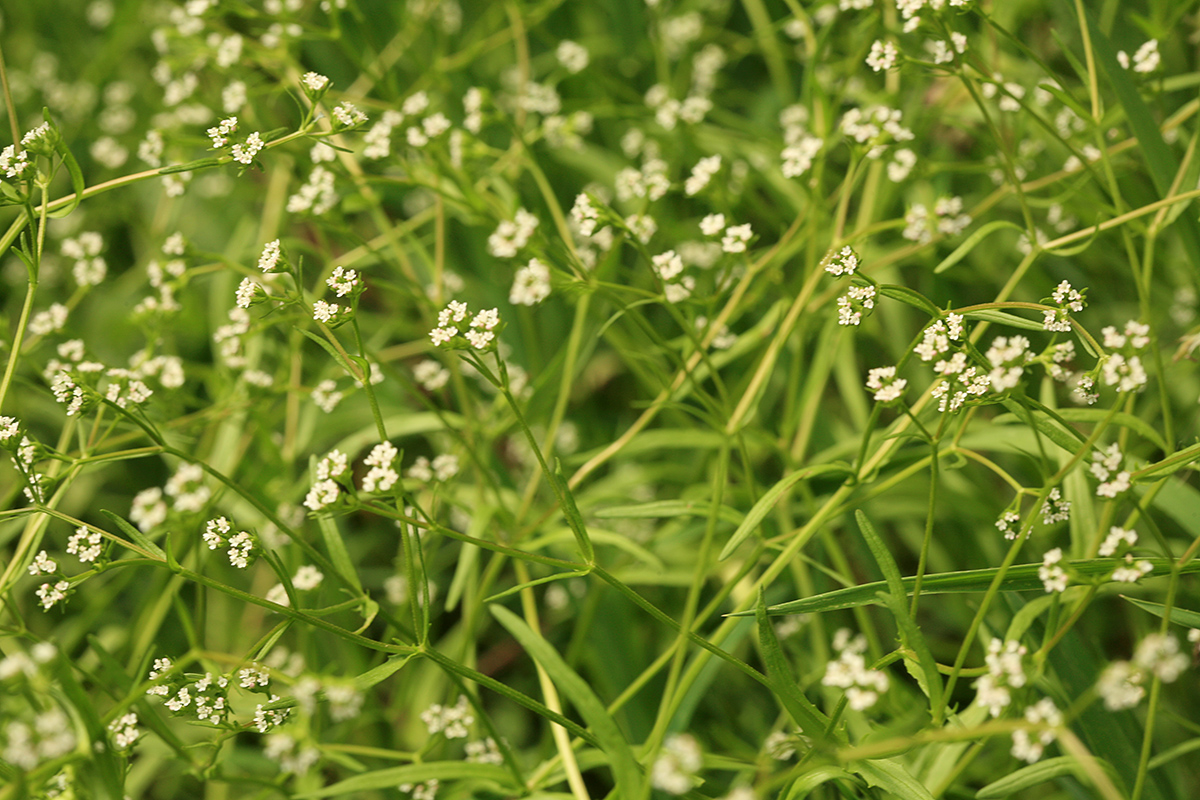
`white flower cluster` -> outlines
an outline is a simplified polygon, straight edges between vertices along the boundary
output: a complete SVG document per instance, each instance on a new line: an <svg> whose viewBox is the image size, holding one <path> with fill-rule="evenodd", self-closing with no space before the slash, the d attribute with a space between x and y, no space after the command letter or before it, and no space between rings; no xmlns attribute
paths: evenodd
<svg viewBox="0 0 1200 800"><path fill-rule="evenodd" d="M227 720L230 710L226 695L229 682L228 676L208 673L193 681L182 675L163 675L173 666L168 658L155 659L149 678L156 683L147 690L146 694L168 698L163 702L171 712L179 713L191 706L200 721L218 725Z"/></svg>
<svg viewBox="0 0 1200 800"><path fill-rule="evenodd" d="M267 739L263 752L265 757L278 763L282 773L302 775L308 772L317 762L320 758L320 751L315 747L310 745L301 747L293 737L287 734L279 733L272 733Z"/></svg>
<svg viewBox="0 0 1200 800"><path fill-rule="evenodd" d="M1020 515L1014 511L1007 511L1000 516L995 525L999 531L1003 534L1005 539L1010 540L1015 539L1019 532Z"/></svg>
<svg viewBox="0 0 1200 800"><path fill-rule="evenodd" d="M1134 561L1134 557L1131 553L1127 553L1124 560L1124 564L1115 569L1110 578L1116 582L1135 583L1145 576L1153 572L1153 565L1147 560Z"/></svg>
<svg viewBox="0 0 1200 800"><path fill-rule="evenodd" d="M834 276L849 276L855 273L859 265L859 258L850 246L844 246L841 250L827 258L825 266L825 271Z"/></svg>
<svg viewBox="0 0 1200 800"><path fill-rule="evenodd" d="M237 368L246 366L246 359L242 349L242 337L250 330L250 317L246 309L236 305L228 312L229 323L221 326L214 332L213 337L218 353L230 367Z"/></svg>
<svg viewBox="0 0 1200 800"><path fill-rule="evenodd" d="M690 275L683 275L684 263L682 257L672 249L652 257L652 264L654 272L663 282L665 298L670 302L675 303L680 302L690 297L695 287L695 278Z"/></svg>
<svg viewBox="0 0 1200 800"><path fill-rule="evenodd" d="M420 713L420 718L425 724L430 735L441 733L448 739L466 738L469 733L468 727L475 721L470 709L469 702L466 696L460 695L455 705L451 706L444 706L440 704L434 704Z"/></svg>
<svg viewBox="0 0 1200 800"><path fill-rule="evenodd" d="M268 695L268 703L257 704L254 716L254 726L259 733L267 733L285 722L290 714L290 708L270 709L266 708L267 705L273 704L283 699L274 693Z"/></svg>
<svg viewBox="0 0 1200 800"><path fill-rule="evenodd" d="M316 72L311 71L306 73L302 76L302 81L305 87L310 91L315 93L325 90L330 84L329 78Z"/></svg>
<svg viewBox="0 0 1200 800"><path fill-rule="evenodd" d="M13 720L7 722L4 729L6 744L0 755L4 760L24 770L32 770L41 762L64 756L76 748L76 734L71 719L59 708L55 707L36 715L31 725L23 721Z"/></svg>
<svg viewBox="0 0 1200 800"><path fill-rule="evenodd" d="M912 205L905 215L906 226L902 234L904 238L922 244L930 242L935 232L945 235L956 235L966 229L972 222L971 216L962 212L963 204L960 197L943 197L936 201L932 219L925 205L918 203Z"/></svg>
<svg viewBox="0 0 1200 800"><path fill-rule="evenodd" d="M950 342L961 340L963 333L963 319L962 315L950 313L945 319L937 319L927 326L923 333L922 342L914 348L914 352L923 361L927 362L938 356L947 352L950 348ZM940 360L934 369L940 374L953 374L960 371L948 366Z"/></svg>
<svg viewBox="0 0 1200 800"><path fill-rule="evenodd" d="M28 152L23 150L18 153L14 145L7 145L0 153L0 168L7 178L22 178L30 163L28 159Z"/></svg>
<svg viewBox="0 0 1200 800"><path fill-rule="evenodd" d="M997 337L985 355L992 367L989 377L993 389L997 392L1004 392L1017 386L1024 371L1024 365L1031 359L1029 340L1022 336L1017 335L1009 338Z"/></svg>
<svg viewBox="0 0 1200 800"><path fill-rule="evenodd" d="M381 117L364 135L363 139L365 146L362 153L364 158L374 160L385 158L391 154L391 136L393 129L403 122L404 116L401 112L389 109ZM333 160L336 156L336 152L329 148L329 152L323 149L318 151L314 160Z"/></svg>
<svg viewBox="0 0 1200 800"><path fill-rule="evenodd" d="M1068 584L1068 575L1060 565L1063 555L1061 548L1055 548L1044 553L1043 562L1038 571L1038 576L1044 587L1046 593L1056 592L1060 593L1065 592Z"/></svg>
<svg viewBox="0 0 1200 800"><path fill-rule="evenodd" d="M685 182L685 194L690 197L695 195L702 191L721 167L722 159L720 155L712 155L701 159L694 167L690 176Z"/></svg>
<svg viewBox="0 0 1200 800"><path fill-rule="evenodd" d="M35 592L43 611L47 611L56 604L66 599L70 584L68 580L61 580L56 582L52 585L48 583L43 583Z"/></svg>
<svg viewBox="0 0 1200 800"><path fill-rule="evenodd" d="M389 442L384 442L375 446L363 463L371 468L362 480L362 489L363 493L384 492L389 491L399 479L399 475L392 466L398 454L397 448Z"/></svg>
<svg viewBox="0 0 1200 800"><path fill-rule="evenodd" d="M1145 348L1150 342L1149 325L1130 320L1125 324L1123 333L1119 333L1114 326L1108 326L1102 329L1105 347L1124 351L1111 353L1103 363L1103 378L1106 385L1111 386L1115 385L1118 392L1139 391L1148 382L1147 374L1139 356L1134 353Z"/></svg>
<svg viewBox="0 0 1200 800"><path fill-rule="evenodd" d="M570 40L561 40L556 49L556 57L560 64L573 74L577 74L587 67L589 60L588 50L582 45Z"/></svg>
<svg viewBox="0 0 1200 800"><path fill-rule="evenodd" d="M356 291L362 286L358 273L354 270L337 266L325 283L329 288L333 289L339 298Z"/></svg>
<svg viewBox="0 0 1200 800"><path fill-rule="evenodd" d="M397 787L400 792L409 794L415 800L436 800L436 796L441 782L435 778L419 783L405 783L401 784Z"/></svg>
<svg viewBox="0 0 1200 800"><path fill-rule="evenodd" d="M66 305L54 303L46 310L38 313L33 316L28 325L29 332L35 335L43 335L62 330L67 320L69 311Z"/></svg>
<svg viewBox="0 0 1200 800"><path fill-rule="evenodd" d="M316 300L313 305L313 319L315 321L327 324L336 324L349 317L352 312L351 306L343 306L336 303L330 303L323 300Z"/></svg>
<svg viewBox="0 0 1200 800"><path fill-rule="evenodd" d="M223 148L229 144L231 134L237 131L238 127L238 118L234 115L220 121L218 125L207 129L207 134L210 138L214 149Z"/></svg>
<svg viewBox="0 0 1200 800"><path fill-rule="evenodd" d="M45 574L53 574L58 570L57 563L48 557L47 551L41 549L35 557L28 568L29 574L35 576Z"/></svg>
<svg viewBox="0 0 1200 800"><path fill-rule="evenodd" d="M898 49L893 42L881 40L875 40L866 59L866 65L876 72L891 70L896 64L899 57Z"/></svg>
<svg viewBox="0 0 1200 800"><path fill-rule="evenodd" d="M726 226L726 220L724 215L720 213L706 215L701 221L700 228L704 235L712 237L724 233L721 243L722 250L727 253L735 253L746 252L747 244L753 236L751 225L747 223L736 226Z"/></svg>
<svg viewBox="0 0 1200 800"><path fill-rule="evenodd" d="M311 391L310 396L314 403L325 413L331 413L343 399L344 393L338 390L336 381L332 379L324 379ZM336 314L337 305L332 306Z"/></svg>
<svg viewBox="0 0 1200 800"><path fill-rule="evenodd" d="M589 237L595 233L599 218L599 211L586 193L579 193L569 215L582 236Z"/></svg>
<svg viewBox="0 0 1200 800"><path fill-rule="evenodd" d="M65 239L62 243L61 251L64 256L76 260L73 269L73 277L80 287L97 285L104 280L107 270L106 262L99 254L103 248L103 241L99 232L81 232L77 237Z"/></svg>
<svg viewBox="0 0 1200 800"><path fill-rule="evenodd" d="M254 538L249 532L243 531L231 534L232 530L231 524L226 517L223 516L207 521L202 537L210 551L228 545L227 555L232 566L242 569L246 568L254 548Z"/></svg>
<svg viewBox="0 0 1200 800"><path fill-rule="evenodd" d="M915 135L901 124L902 114L898 109L893 109L882 106L875 106L868 109L854 108L850 109L844 114L840 124L841 131L858 143L868 145L867 157L872 160L880 158L889 146L895 143L912 140Z"/></svg>
<svg viewBox="0 0 1200 800"><path fill-rule="evenodd" d="M964 34L957 32L950 32L950 42L939 39L927 40L924 45L926 50L935 64L951 63L954 59L954 53L961 54L966 52L968 41Z"/></svg>
<svg viewBox="0 0 1200 800"><path fill-rule="evenodd" d="M449 342L459 335L458 323L462 323L470 313L466 303L452 301L439 314L437 327L430 332L430 338L435 345L440 346ZM494 308L481 311L473 317L466 331L462 334L473 348L479 350L487 349L495 337L494 330L499 324L498 310Z"/></svg>
<svg viewBox="0 0 1200 800"><path fill-rule="evenodd" d="M444 482L456 475L459 469L458 457L451 454L442 454L435 457L431 463L424 455L417 458L407 472L408 477L424 482L429 482L435 479L440 482Z"/></svg>
<svg viewBox="0 0 1200 800"><path fill-rule="evenodd" d="M316 480L307 494L303 505L314 511L318 511L336 502L340 493L340 486L334 479L345 473L348 468L348 460L345 454L336 449L331 451L321 459L316 468Z"/></svg>
<svg viewBox="0 0 1200 800"><path fill-rule="evenodd" d="M498 258L511 258L516 256L518 251L526 245L540 223L537 217L523 208L519 208L515 214L514 219L501 221L494 232L488 237L487 246L489 254Z"/></svg>
<svg viewBox="0 0 1200 800"><path fill-rule="evenodd" d="M1158 40L1151 39L1140 46L1133 56L1132 63L1133 71L1139 73L1146 74L1157 70L1161 62L1161 55L1158 48ZM1117 52L1117 59L1123 69L1130 70L1131 63L1128 54L1123 50Z"/></svg>
<svg viewBox="0 0 1200 800"><path fill-rule="evenodd" d="M473 763L496 764L503 764L503 758L494 739L487 737L487 738L466 743L465 748L466 761Z"/></svg>
<svg viewBox="0 0 1200 800"><path fill-rule="evenodd" d="M1189 667L1190 659L1181 650L1178 640L1174 636L1152 633L1141 642L1135 652L1132 662L1116 661L1109 665L1101 675L1096 687L1107 709L1114 711L1131 708L1137 705L1145 694L1144 683L1153 675L1165 682L1173 682Z"/></svg>
<svg viewBox="0 0 1200 800"><path fill-rule="evenodd" d="M173 499L172 507L177 511L184 513L192 513L200 511L211 497L211 490L202 484L204 472L200 465L184 463L180 466L168 481L164 487L165 494Z"/></svg>
<svg viewBox="0 0 1200 800"><path fill-rule="evenodd" d="M702 121L712 108L712 100L699 94L692 94L681 102L671 97L668 87L663 84L654 84L645 94L645 104L655 111L656 122L665 130L673 130L680 119L689 124L696 124Z"/></svg>
<svg viewBox="0 0 1200 800"><path fill-rule="evenodd" d="M102 534L99 530L90 529L86 526L80 526L68 540L66 552L77 556L80 561L84 563L94 562L102 553Z"/></svg>
<svg viewBox="0 0 1200 800"><path fill-rule="evenodd" d="M129 712L114 720L109 724L108 729L113 735L114 743L118 750L125 750L132 746L141 735L137 727L138 721L137 713Z"/></svg>
<svg viewBox="0 0 1200 800"><path fill-rule="evenodd" d="M1060 308L1056 310L1045 310L1043 324L1045 330L1057 332L1069 332L1071 328L1069 314L1081 312L1086 305L1085 295L1075 290L1068 281L1062 280L1052 294L1052 299Z"/></svg>
<svg viewBox="0 0 1200 800"><path fill-rule="evenodd" d="M351 103L347 102L343 102L332 110L332 114L343 129L353 128L363 124L368 121L368 116Z"/></svg>
<svg viewBox="0 0 1200 800"><path fill-rule="evenodd" d="M1027 653L1026 647L1015 640L1003 641L997 638L992 638L989 644L986 659L987 673L976 682L977 702L982 706L987 707L992 717L999 717L1012 701L1011 688L1022 688L1026 682L1022 659Z"/></svg>
<svg viewBox="0 0 1200 800"><path fill-rule="evenodd" d="M657 223L653 217L647 214L643 214L639 213L628 216L624 221L629 230L643 245L648 244L652 237L657 231L658 227Z"/></svg>
<svg viewBox="0 0 1200 800"><path fill-rule="evenodd" d="M1070 501L1063 499L1059 488L1055 487L1049 493L1041 509L1042 521L1045 526L1068 520L1071 506Z"/></svg>
<svg viewBox="0 0 1200 800"><path fill-rule="evenodd" d="M828 663L821 685L843 688L849 705L853 710L862 710L872 707L889 687L889 678L884 672L867 668L863 654L867 648L866 638L860 634L855 637L849 629L841 628L834 634L833 649L839 653L838 658Z"/></svg>
<svg viewBox="0 0 1200 800"><path fill-rule="evenodd" d="M413 375L415 379L426 391L433 392L443 388L448 382L451 376L449 371L436 361L427 359L418 363L413 369Z"/></svg>
<svg viewBox="0 0 1200 800"><path fill-rule="evenodd" d="M551 294L550 271L546 265L536 258L532 258L527 265L517 270L509 295L509 300L511 304L531 306L538 304Z"/></svg>
<svg viewBox="0 0 1200 800"><path fill-rule="evenodd" d="M615 188L618 200L627 201L637 198L646 198L652 201L660 199L670 190L671 182L667 174L668 165L666 161L656 158L646 160L640 170L631 167L622 169L615 177Z"/></svg>
<svg viewBox="0 0 1200 800"><path fill-rule="evenodd" d="M324 167L318 165L313 168L306 183L294 194L289 196L286 207L287 213L296 213L309 212L317 216L323 215L337 204L339 198L335 190L334 174Z"/></svg>
<svg viewBox="0 0 1200 800"><path fill-rule="evenodd" d="M234 144L231 148L231 154L234 160L244 165L248 165L252 163L256 155L264 148L265 144L259 132L252 132L243 143Z"/></svg>
<svg viewBox="0 0 1200 800"><path fill-rule="evenodd" d="M696 783L696 777L702 767L702 752L699 744L695 738L689 734L674 734L666 739L651 769L651 782L654 787L669 794L681 795L691 790Z"/></svg>
<svg viewBox="0 0 1200 800"><path fill-rule="evenodd" d="M1051 698L1044 698L1037 703L1025 709L1024 715L1027 722L1032 725L1048 726L1038 732L1037 737L1031 737L1029 730L1021 729L1012 732L1013 744L1011 751L1013 756L1032 764L1040 759L1045 747L1055 740L1056 735L1053 729L1062 724L1062 716Z"/></svg>
<svg viewBox="0 0 1200 800"><path fill-rule="evenodd" d="M874 392L873 398L880 402L891 402L901 397L907 385L906 379L896 377L896 366L888 366L869 370L866 385L867 389Z"/></svg>
<svg viewBox="0 0 1200 800"><path fill-rule="evenodd" d="M846 326L858 326L861 322L864 310L868 311L874 308L876 292L876 286L868 284L860 286L851 286L845 294L837 299L838 313L838 324Z"/></svg>
<svg viewBox="0 0 1200 800"><path fill-rule="evenodd" d="M1090 466L1090 473L1100 481L1096 491L1097 496L1112 498L1129 489L1131 485L1131 472L1121 469L1124 462L1124 457L1117 443L1113 443L1106 448L1092 453L1092 462Z"/></svg>

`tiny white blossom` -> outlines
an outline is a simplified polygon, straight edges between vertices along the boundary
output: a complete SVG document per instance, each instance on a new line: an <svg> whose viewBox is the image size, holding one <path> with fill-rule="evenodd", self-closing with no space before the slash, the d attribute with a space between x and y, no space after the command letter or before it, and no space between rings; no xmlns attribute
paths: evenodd
<svg viewBox="0 0 1200 800"><path fill-rule="evenodd" d="M233 145L231 149L231 154L234 160L246 165L251 164L258 153L262 150L265 145L259 132L254 132L242 143Z"/></svg>
<svg viewBox="0 0 1200 800"><path fill-rule="evenodd" d="M889 41L877 40L872 45L866 63L874 72L886 71L894 67L897 61L899 54L895 44Z"/></svg>
<svg viewBox="0 0 1200 800"><path fill-rule="evenodd" d="M728 227L722 240L722 249L727 253L736 253L745 252L747 245L753 234L750 223L746 223L741 225Z"/></svg>

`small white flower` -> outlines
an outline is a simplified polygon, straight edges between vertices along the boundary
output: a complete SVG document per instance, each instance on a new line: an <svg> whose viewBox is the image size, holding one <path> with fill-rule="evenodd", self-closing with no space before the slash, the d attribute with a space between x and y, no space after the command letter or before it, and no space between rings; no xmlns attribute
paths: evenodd
<svg viewBox="0 0 1200 800"><path fill-rule="evenodd" d="M302 76L302 81L307 88L314 93L322 90L329 86L329 78L316 72L309 71Z"/></svg>
<svg viewBox="0 0 1200 800"><path fill-rule="evenodd" d="M549 268L538 259L532 258L526 266L519 269L516 274L509 295L509 301L515 305L524 305L531 306L539 303L551 294L550 273Z"/></svg>
<svg viewBox="0 0 1200 800"><path fill-rule="evenodd" d="M322 573L315 567L311 565L304 565L298 569L292 581L294 588L300 591L310 591L320 585L324 577Z"/></svg>
<svg viewBox="0 0 1200 800"><path fill-rule="evenodd" d="M717 213L715 214L710 214L704 217L700 224L700 228L703 234L707 236L715 236L721 233L726 227L725 214Z"/></svg>
<svg viewBox="0 0 1200 800"><path fill-rule="evenodd" d="M1063 556L1061 548L1054 548L1044 554L1043 563L1039 568L1038 575L1047 593L1056 592L1064 592L1068 584L1068 576L1059 564Z"/></svg>
<svg viewBox="0 0 1200 800"><path fill-rule="evenodd" d="M318 322L329 323L339 317L343 310L337 303L328 303L322 300L316 300L313 306L313 319Z"/></svg>
<svg viewBox="0 0 1200 800"><path fill-rule="evenodd" d="M563 40L557 45L556 54L557 60L572 74L578 73L588 66L589 56L587 49L574 41Z"/></svg>
<svg viewBox="0 0 1200 800"><path fill-rule="evenodd" d="M231 148L231 154L234 160L245 165L251 164L258 153L262 150L265 145L259 132L254 132L248 137L244 143L236 144Z"/></svg>
<svg viewBox="0 0 1200 800"><path fill-rule="evenodd" d="M895 44L889 41L877 40L872 44L866 63L874 72L886 71L895 66L899 54Z"/></svg>
<svg viewBox="0 0 1200 800"><path fill-rule="evenodd" d="M897 399L902 395L907 383L906 379L896 379L896 366L889 366L869 370L866 389L874 391L874 400L881 402L889 402Z"/></svg>
<svg viewBox="0 0 1200 800"><path fill-rule="evenodd" d="M750 223L746 223L738 226L731 226L727 228L721 242L724 252L729 253L736 253L745 252L747 248L747 244L753 235Z"/></svg>
<svg viewBox="0 0 1200 800"><path fill-rule="evenodd" d="M334 270L330 276L326 281L327 286L334 290L338 297L342 297L352 292L360 286L359 274L354 270L338 266Z"/></svg>

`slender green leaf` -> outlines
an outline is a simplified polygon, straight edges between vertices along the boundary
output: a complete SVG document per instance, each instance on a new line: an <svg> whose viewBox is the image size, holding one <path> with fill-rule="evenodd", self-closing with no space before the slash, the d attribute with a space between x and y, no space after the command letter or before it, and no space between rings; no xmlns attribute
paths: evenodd
<svg viewBox="0 0 1200 800"><path fill-rule="evenodd" d="M758 527L761 522L782 496L799 481L819 475L834 473L849 474L849 468L841 464L824 464L795 471L779 481L760 497L720 553L718 559L723 560L729 557Z"/></svg>
<svg viewBox="0 0 1200 800"><path fill-rule="evenodd" d="M593 563L595 559L594 548L589 536L583 519L579 511L560 462L556 459L554 473L547 476L548 480L554 481L558 486L563 514L576 539L576 543L584 562Z"/></svg>
<svg viewBox="0 0 1200 800"><path fill-rule="evenodd" d="M710 513L711 504L702 501L664 500L598 509L592 512L594 517L603 519L612 518L664 518L687 517L705 517ZM718 510L719 519L736 524L742 523L745 517L742 513L723 504Z"/></svg>
<svg viewBox="0 0 1200 800"><path fill-rule="evenodd" d="M969 320L982 320L1020 329L1036 331L1045 331L1041 321L1030 320L1012 313L1006 312L996 309L985 309L969 312L964 315Z"/></svg>
<svg viewBox="0 0 1200 800"><path fill-rule="evenodd" d="M332 515L326 514L320 514L317 518L323 541L332 563L338 571L355 590L361 593L362 586L336 521Z"/></svg>
<svg viewBox="0 0 1200 800"><path fill-rule="evenodd" d="M905 602L907 595L899 569L891 553L863 511L857 510L855 516L861 532L885 579L888 589L888 604L897 622L903 643L916 653L921 675L917 676L930 701L930 708L942 709L943 684L933 655L910 613Z"/></svg>
<svg viewBox="0 0 1200 800"><path fill-rule="evenodd" d="M64 217L73 211L79 204L82 199L86 186L81 168L65 142L60 137L55 148L70 176L74 197L66 206L48 213L48 216L57 217Z"/></svg>
<svg viewBox="0 0 1200 800"><path fill-rule="evenodd" d="M110 520L138 546L160 558L166 561L166 553L154 543L147 538L141 531L112 511L102 509L100 513Z"/></svg>
<svg viewBox="0 0 1200 800"><path fill-rule="evenodd" d="M924 311L933 317L941 317L941 310L922 294L906 287L897 285L885 284L878 287L878 291L880 295L894 299Z"/></svg>
<svg viewBox="0 0 1200 800"><path fill-rule="evenodd" d="M984 225L977 230L957 248L937 265L934 270L935 273L942 273L958 263L964 258L989 235L995 231L1007 228L1023 232L1024 228L1014 223L1004 220L997 220Z"/></svg>
<svg viewBox="0 0 1200 800"><path fill-rule="evenodd" d="M586 682L578 675L542 636L534 631L519 617L504 607L494 605L489 608L493 615L542 667L554 683L573 704L587 723L608 758L619 796L627 798L641 798L642 777L639 766L628 743L614 720Z"/></svg>
<svg viewBox="0 0 1200 800"><path fill-rule="evenodd" d="M293 795L298 800L302 798L347 797L354 793L385 789L395 790L398 784L424 782L434 779L444 782L455 781L474 781L495 784L510 791L521 789L513 784L511 776L506 770L497 765L476 763L459 760L453 761L430 762L382 769L364 773L324 787L316 791Z"/></svg>
<svg viewBox="0 0 1200 800"><path fill-rule="evenodd" d="M1065 775L1083 774L1074 757L1062 756L1043 760L1019 769L1008 775L987 785L978 791L975 796L977 800L1001 800L1024 790Z"/></svg>
<svg viewBox="0 0 1200 800"><path fill-rule="evenodd" d="M158 172L159 175L165 175L184 172L190 172L222 164L222 158L218 157L209 157L192 161L182 164L174 165L162 168Z"/></svg>
<svg viewBox="0 0 1200 800"><path fill-rule="evenodd" d="M1152 771L1186 754L1196 750L1200 750L1200 738L1194 738L1168 749L1149 760L1148 767Z"/></svg>
<svg viewBox="0 0 1200 800"><path fill-rule="evenodd" d="M1148 466L1134 473L1135 480L1144 480L1165 477L1189 466L1200 459L1200 442L1176 452L1156 463Z"/></svg>
<svg viewBox="0 0 1200 800"><path fill-rule="evenodd" d="M1166 450L1166 445L1161 435L1150 425L1136 416L1123 412L1112 412L1106 409L1092 408L1062 408L1056 410L1057 415L1067 422L1090 423L1097 423L1106 418L1113 424L1128 428L1154 444L1161 449ZM993 422L1001 424L1020 420L1014 415L1005 414L996 417Z"/></svg>
<svg viewBox="0 0 1200 800"><path fill-rule="evenodd" d="M1170 621L1190 628L1200 628L1200 612L1193 611L1176 607L1170 609ZM1166 609L1166 605L1131 597L1121 594L1122 598L1136 606L1160 618L1164 616Z"/></svg>
<svg viewBox="0 0 1200 800"><path fill-rule="evenodd" d="M844 780L857 783L855 776L841 768L833 766L820 766L809 771L794 781L788 789L785 796L786 800L803 800L816 788L832 780Z"/></svg>
<svg viewBox="0 0 1200 800"><path fill-rule="evenodd" d="M1154 114L1142 99L1131 73L1121 66L1117 58L1117 50L1097 23L1092 13L1087 12L1087 21L1092 45L1099 65L1103 68L1134 133L1160 199L1168 197L1179 167L1176 158L1164 140ZM1191 263L1193 271L1200 272L1200 225L1192 214L1183 214L1178 218L1180 238Z"/></svg>
<svg viewBox="0 0 1200 800"><path fill-rule="evenodd" d="M775 605L768 608L768 615L812 613L852 608L872 604L879 604L878 593L886 588L885 582L877 581ZM989 568L925 575L922 584L922 594L978 592L986 591L999 568ZM1000 587L1001 591L1043 591L1042 583L1038 577L1039 563L1010 566ZM1066 562L1069 571L1079 579L1100 579L1125 562L1114 558L1099 558ZM1160 576L1170 574L1171 561L1164 558L1147 558L1153 567L1152 575ZM1188 561L1181 571L1184 575L1200 572L1200 560ZM915 575L902 578L905 593L911 595L915 582ZM736 612L730 616L749 616L753 611Z"/></svg>
<svg viewBox="0 0 1200 800"><path fill-rule="evenodd" d="M829 719L805 696L796 683L775 634L774 628L767 615L764 594L760 587L755 611L760 642L767 670L767 676L775 696L805 736L815 740L823 739Z"/></svg>
<svg viewBox="0 0 1200 800"><path fill-rule="evenodd" d="M382 682L401 669L415 656L411 655L395 655L387 658L384 663L365 672L355 677L354 682L356 688L360 691L364 691Z"/></svg>
<svg viewBox="0 0 1200 800"><path fill-rule="evenodd" d="M852 763L850 768L862 777L871 786L881 788L903 800L934 800L933 796L925 786L898 759L878 759Z"/></svg>

